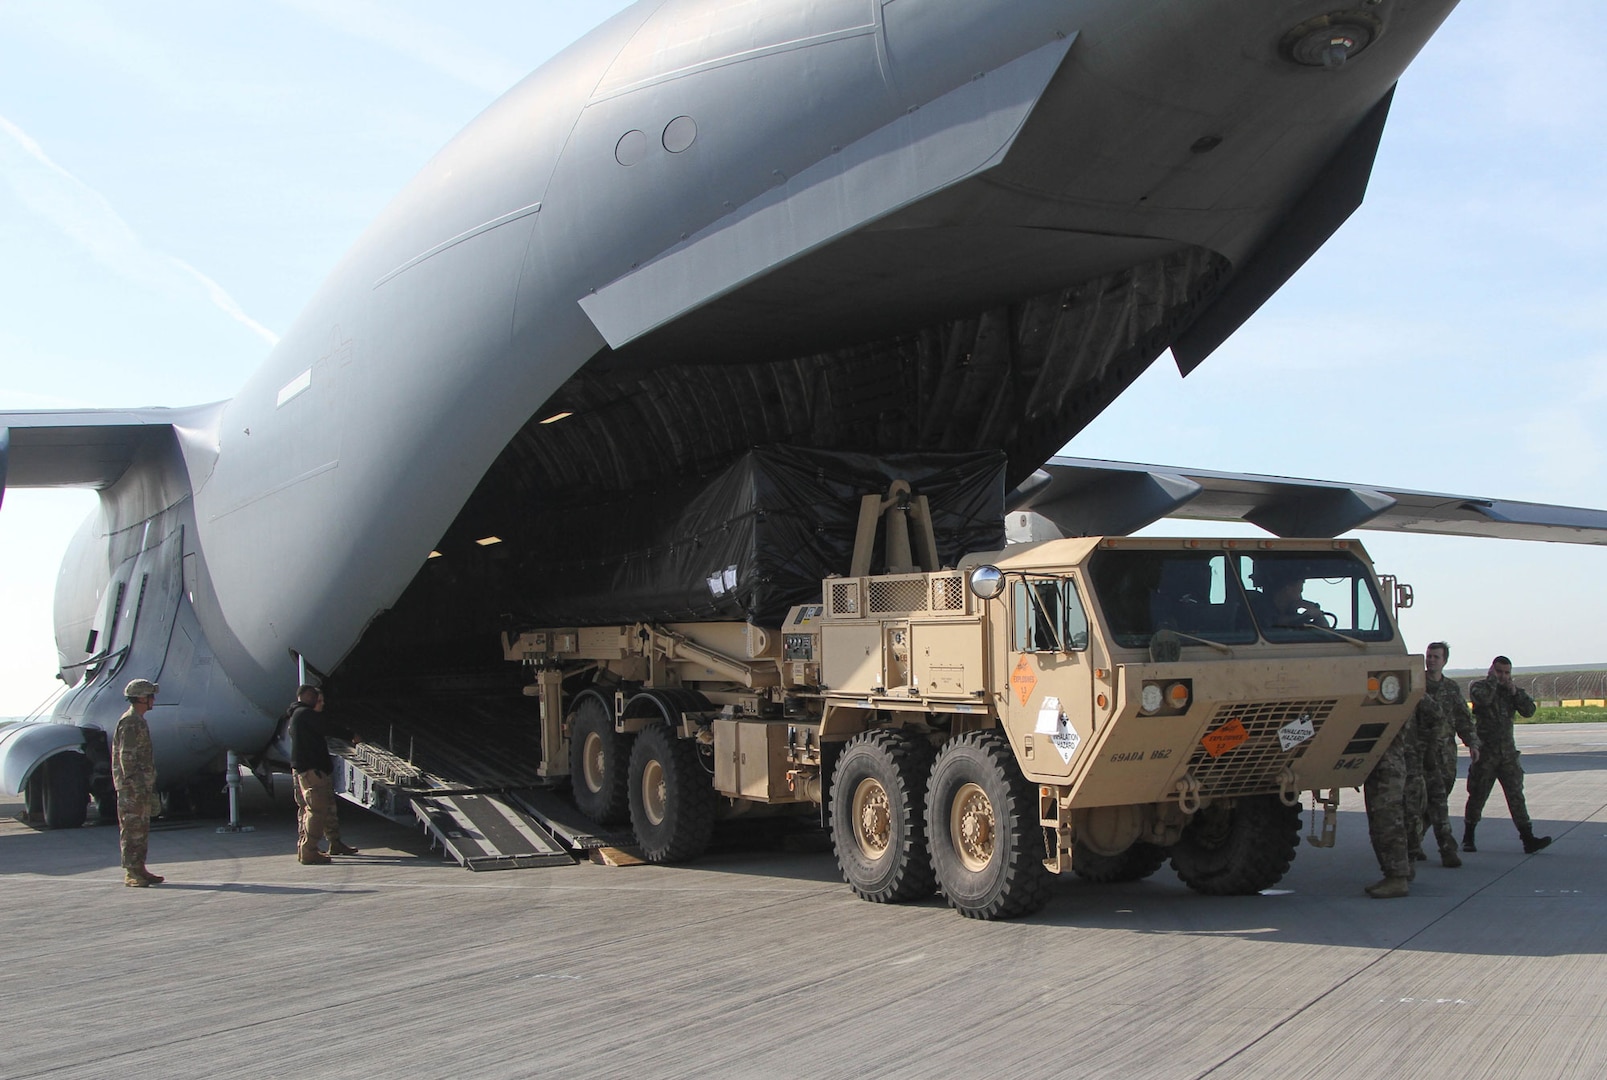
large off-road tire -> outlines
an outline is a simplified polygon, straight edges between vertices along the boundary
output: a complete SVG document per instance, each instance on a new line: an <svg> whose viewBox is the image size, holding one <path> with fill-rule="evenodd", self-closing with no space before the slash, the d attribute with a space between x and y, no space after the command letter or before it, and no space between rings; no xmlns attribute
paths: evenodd
<svg viewBox="0 0 1607 1080"><path fill-rule="evenodd" d="M709 845L713 828L715 796L710 776L699 760L697 748L692 741L679 738L667 727L655 724L640 732L630 753L628 788L631 824L644 859L653 863L687 862L703 853Z"/></svg>
<svg viewBox="0 0 1607 1080"><path fill-rule="evenodd" d="M89 772L84 758L79 753L61 753L47 760L41 767L45 772L42 794L42 811L46 827L53 829L81 828L87 819L89 796Z"/></svg>
<svg viewBox="0 0 1607 1080"><path fill-rule="evenodd" d="M951 906L967 917L986 919L1010 918L1039 910L1049 899L1049 873L1044 864L1045 848L1034 788L1023 778L1005 738L997 732L970 732L947 744L936 758L928 785L926 818L928 841L937 882Z"/></svg>
<svg viewBox="0 0 1607 1080"><path fill-rule="evenodd" d="M1238 798L1230 808L1215 804L1200 811L1185 829L1178 843L1169 848L1172 868L1189 887L1206 895L1249 895L1275 885L1287 871L1298 850L1301 815L1300 806L1285 806L1275 794Z"/></svg>
<svg viewBox="0 0 1607 1080"><path fill-rule="evenodd" d="M858 896L877 903L910 901L930 896L937 887L926 840L925 793L934 753L929 743L900 731L880 730L863 732L846 743L833 772L830 814L833 845L844 880Z"/></svg>
<svg viewBox="0 0 1607 1080"><path fill-rule="evenodd" d="M570 765L572 797L579 810L599 825L620 825L629 821L630 807L627 790L630 755L635 736L615 732L613 716L602 699L587 692L577 701L572 714L570 750Z"/></svg>
<svg viewBox="0 0 1607 1080"><path fill-rule="evenodd" d="M1116 883L1142 880L1154 874L1166 861L1166 851L1153 844L1137 842L1120 854L1112 856L1099 854L1078 840L1073 848L1073 870L1082 879L1097 883Z"/></svg>

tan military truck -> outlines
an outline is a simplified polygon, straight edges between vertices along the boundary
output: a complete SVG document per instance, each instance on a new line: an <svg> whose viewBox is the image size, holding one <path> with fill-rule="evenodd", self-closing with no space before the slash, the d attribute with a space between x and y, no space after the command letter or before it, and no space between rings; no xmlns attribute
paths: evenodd
<svg viewBox="0 0 1607 1080"><path fill-rule="evenodd" d="M527 665L542 712L543 774L570 777L577 806L601 823L628 822L650 862L688 861L704 850L718 816L818 812L829 825L842 876L858 895L878 903L919 899L939 890L965 916L999 919L1035 911L1048 899L1048 874L1072 871L1096 881L1139 880L1167 860L1192 889L1220 895L1270 888L1286 871L1298 848L1302 792L1327 790L1325 831L1330 841L1338 788L1360 785L1417 702L1421 659L1406 653L1392 616L1410 590L1378 582L1360 545L1344 540L1068 538L966 557L956 568L915 570L934 550L917 501L868 497L851 574L825 579L820 603L794 607L778 631L739 622L551 628L504 636L504 655ZM869 574L869 540L885 510L891 572Z"/></svg>

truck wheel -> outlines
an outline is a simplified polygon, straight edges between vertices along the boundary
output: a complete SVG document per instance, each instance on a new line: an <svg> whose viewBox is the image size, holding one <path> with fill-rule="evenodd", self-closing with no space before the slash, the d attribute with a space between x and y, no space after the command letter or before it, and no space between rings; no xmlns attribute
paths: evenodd
<svg viewBox="0 0 1607 1080"><path fill-rule="evenodd" d="M1287 871L1298 849L1301 814L1299 806L1285 806L1275 794L1239 798L1230 808L1218 803L1201 810L1185 829L1178 843L1169 848L1172 868L1190 888L1207 895L1252 895L1277 883Z"/></svg>
<svg viewBox="0 0 1607 1080"><path fill-rule="evenodd" d="M1098 854L1079 841L1075 843L1073 851L1073 870L1080 878L1095 883L1116 883L1142 880L1154 874L1166 861L1166 852L1156 845L1142 842L1136 843L1120 854L1113 856Z"/></svg>
<svg viewBox="0 0 1607 1080"><path fill-rule="evenodd" d="M630 805L626 791L628 767L634 736L624 736L615 731L612 715L602 699L587 693L576 704L573 713L570 753L570 769L573 800L580 811L599 825L619 825L629 821Z"/></svg>
<svg viewBox="0 0 1607 1080"><path fill-rule="evenodd" d="M867 900L879 903L910 901L930 896L936 889L925 828L925 789L934 754L929 743L899 731L878 730L861 733L846 743L833 772L830 815L833 846L842 875L854 893Z"/></svg>
<svg viewBox="0 0 1607 1080"><path fill-rule="evenodd" d="M707 770L701 765L695 743L679 738L668 728L657 724L640 732L630 753L629 786L630 817L635 837L645 859L653 863L689 862L705 851L712 836L715 796Z"/></svg>
<svg viewBox="0 0 1607 1080"><path fill-rule="evenodd" d="M87 766L82 756L76 753L63 753L49 759L41 766L46 772L43 788L43 814L46 826L52 829L67 829L81 827L87 819L89 795Z"/></svg>
<svg viewBox="0 0 1607 1080"><path fill-rule="evenodd" d="M1040 910L1049 898L1049 873L1043 862L1045 851L1034 791L1022 775L1002 734L991 732L970 732L949 743L938 755L929 780L926 825L936 879L951 905L968 918L991 919L1014 917Z"/></svg>

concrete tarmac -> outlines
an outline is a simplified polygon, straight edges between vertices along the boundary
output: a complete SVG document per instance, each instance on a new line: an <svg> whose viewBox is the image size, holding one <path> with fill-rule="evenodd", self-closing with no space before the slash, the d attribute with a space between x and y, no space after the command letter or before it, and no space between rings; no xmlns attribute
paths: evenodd
<svg viewBox="0 0 1607 1080"><path fill-rule="evenodd" d="M1607 725L1520 727L1530 811L1553 847L1525 857L1497 792L1463 869L1423 864L1407 900L1373 901L1361 889L1377 877L1359 792L1345 791L1337 848L1304 847L1280 887L1255 897L1211 898L1191 894L1167 868L1146 882L1108 887L1061 879L1046 910L1026 920L985 924L960 917L938 899L906 906L868 905L846 890L828 850L738 839L688 868L576 866L471 874L430 851L422 833L345 806L342 831L364 853L320 868L297 865L289 794L249 801L250 833L219 834L211 823L153 829L150 866L169 883L142 891L121 885L115 827L42 833L15 820L21 804L0 799L1 1078L206 1077L981 1077L1577 1078L1607 1076ZM1465 791L1459 781L1450 803L1457 831Z"/></svg>

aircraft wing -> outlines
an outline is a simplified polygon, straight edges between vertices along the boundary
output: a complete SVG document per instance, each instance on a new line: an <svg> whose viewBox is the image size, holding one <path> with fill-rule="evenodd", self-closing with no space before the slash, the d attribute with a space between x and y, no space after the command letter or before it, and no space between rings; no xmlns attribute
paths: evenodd
<svg viewBox="0 0 1607 1080"><path fill-rule="evenodd" d="M199 425L217 409L217 405L183 409L155 408L28 411L0 413L0 500L8 487L80 487L103 489L113 485L144 450L165 439L175 427Z"/></svg>
<svg viewBox="0 0 1607 1080"><path fill-rule="evenodd" d="M1050 522L1060 535L1128 534L1163 518L1250 522L1277 536L1332 536L1358 529L1607 545L1607 511L1369 485L1056 456L1007 497L1010 513L1031 512ZM1022 534L1020 523L1012 522L1012 534Z"/></svg>

